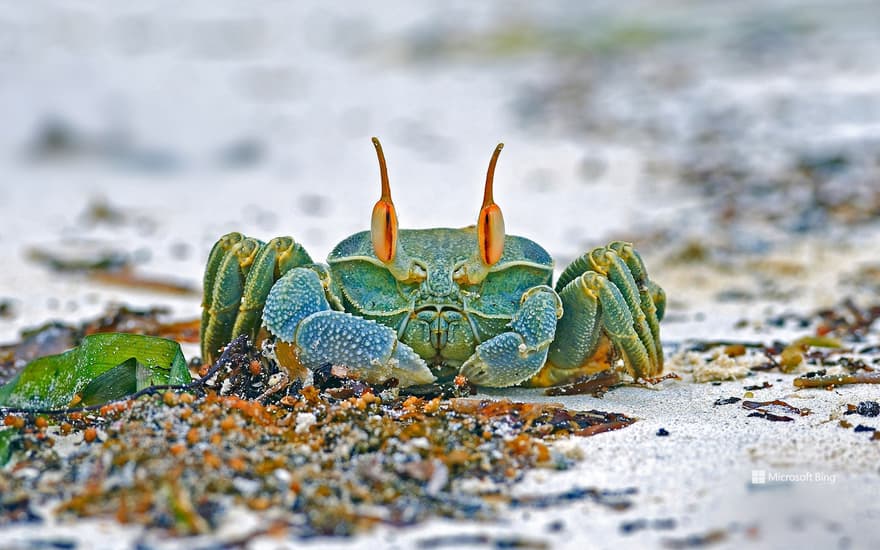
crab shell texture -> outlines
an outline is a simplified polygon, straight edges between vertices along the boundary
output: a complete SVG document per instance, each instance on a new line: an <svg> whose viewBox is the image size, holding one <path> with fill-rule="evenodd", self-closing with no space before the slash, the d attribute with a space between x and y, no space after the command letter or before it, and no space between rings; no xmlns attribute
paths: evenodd
<svg viewBox="0 0 880 550"><path fill-rule="evenodd" d="M394 329L402 342L409 346L441 375L459 367L473 355L477 345L505 331L518 309L526 290L551 283L554 261L541 246L526 238L506 235L501 259L490 267L485 266L479 256L476 228L472 226L462 229L442 228L399 231L397 254L391 264L382 263L374 253L369 232L359 232L339 243L328 257L329 267L346 311Z"/></svg>

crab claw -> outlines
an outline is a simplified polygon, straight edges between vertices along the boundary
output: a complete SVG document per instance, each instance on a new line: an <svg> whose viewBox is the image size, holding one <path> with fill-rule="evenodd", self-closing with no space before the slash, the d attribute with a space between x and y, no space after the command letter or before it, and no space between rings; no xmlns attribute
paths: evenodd
<svg viewBox="0 0 880 550"><path fill-rule="evenodd" d="M296 268L285 274L271 289L263 313L264 323L269 332L279 339L292 353L285 354L295 365L285 365L289 368L302 367L315 370L327 364L344 366L369 383L382 383L391 378L396 378L401 386L431 383L435 378L427 364L407 345L399 341L395 331L376 322L339 311L332 310L325 296L323 283L316 272L309 268Z"/></svg>

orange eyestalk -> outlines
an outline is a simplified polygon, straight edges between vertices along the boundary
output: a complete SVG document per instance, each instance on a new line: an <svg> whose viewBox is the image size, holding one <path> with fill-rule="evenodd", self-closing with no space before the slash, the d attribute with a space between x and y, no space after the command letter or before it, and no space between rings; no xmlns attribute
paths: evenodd
<svg viewBox="0 0 880 550"><path fill-rule="evenodd" d="M376 150L380 166L381 184L381 196L373 208L371 222L371 239L376 256L383 262L389 262L394 258L396 250L398 233L398 222L396 212L391 197L386 163L383 151L379 139L373 136L372 140Z"/></svg>
<svg viewBox="0 0 880 550"><path fill-rule="evenodd" d="M497 160L503 147L503 143L499 143L494 152L489 165L486 180L483 202L479 215L477 225L477 231L481 258L485 264L491 266L499 261L503 253L505 234L504 222L501 210L498 205L494 203L493 192L494 173Z"/></svg>

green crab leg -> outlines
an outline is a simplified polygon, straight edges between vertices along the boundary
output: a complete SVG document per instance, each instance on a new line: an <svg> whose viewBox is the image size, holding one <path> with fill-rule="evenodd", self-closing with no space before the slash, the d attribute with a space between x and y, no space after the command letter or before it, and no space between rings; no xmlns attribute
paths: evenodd
<svg viewBox="0 0 880 550"><path fill-rule="evenodd" d="M221 237L214 245L209 255L205 271L203 285L202 318L200 328L200 340L203 344L202 351L202 356L206 357L204 344L207 328L209 324L213 305L213 289L217 273L224 260L234 246L236 245L244 238L242 234L236 232L232 232Z"/></svg>
<svg viewBox="0 0 880 550"><path fill-rule="evenodd" d="M215 359L214 354L232 339L232 329L237 316L247 274L262 245L258 240L245 238L234 245L223 257L213 277L213 287L206 287L204 290L206 297L209 292L212 296L203 300L208 304L203 313L203 319L206 315L207 321L204 327L201 341L203 360L210 364Z"/></svg>
<svg viewBox="0 0 880 550"><path fill-rule="evenodd" d="M649 280L647 283L648 291L656 308L655 313L658 323L665 317L666 297L665 290L656 283ZM658 333L659 331L659 325L658 327Z"/></svg>
<svg viewBox="0 0 880 550"><path fill-rule="evenodd" d="M663 352L660 338L659 323L665 308L665 294L659 286L649 280L643 261L630 243L615 241L604 247L596 248L573 261L564 271L557 282L556 289L559 293L581 274L588 272L596 272L605 276L614 284L621 293L634 319L634 326L649 354L653 372L661 372L663 363Z"/></svg>
<svg viewBox="0 0 880 550"><path fill-rule="evenodd" d="M474 353L460 368L460 373L477 385L495 387L506 387L520 383L530 378L541 370L547 357L548 348L554 337L558 320L562 315L562 302L554 290L547 286L538 286L530 289L523 294L520 306L509 324L510 331L502 333L479 344Z"/></svg>
<svg viewBox="0 0 880 550"><path fill-rule="evenodd" d="M305 263L311 263L311 259L305 250L290 237L278 237L266 244L254 239L245 238L240 233L230 233L219 240L210 253L205 275L201 338L203 359L209 363L213 361L216 352L234 338L245 333L254 341L261 325L261 310L271 287L280 274Z"/></svg>
<svg viewBox="0 0 880 550"><path fill-rule="evenodd" d="M282 343L292 347L292 359L301 366L313 370L328 364L348 367L369 383L378 383L395 377L402 386L430 383L435 379L424 360L405 344L399 341L395 330L366 319L332 309L327 297L331 284L329 270L316 270L320 265L292 269L280 278L269 292L263 312L264 326Z"/></svg>
<svg viewBox="0 0 880 550"><path fill-rule="evenodd" d="M632 316L634 327L648 353L651 366L662 365L662 358L658 356L659 326L656 339L648 321L649 317L643 309L642 295L633 274L630 269L616 251L609 247L594 249L590 254L590 258L596 272L606 277L617 287L625 301ZM647 292L645 296L653 307L653 302ZM656 320L656 314L650 316Z"/></svg>
<svg viewBox="0 0 880 550"><path fill-rule="evenodd" d="M558 382L570 377L568 373L576 374L597 353L602 334L606 335L610 342L622 355L628 371L635 377L651 376L656 372L647 349L635 328L629 306L617 286L604 276L591 270L568 283L560 294L565 312L557 327L558 335L551 347L548 358L548 367L554 371L543 377L549 382Z"/></svg>
<svg viewBox="0 0 880 550"><path fill-rule="evenodd" d="M232 332L232 339L244 333L249 335L252 342L256 340L261 324L262 310L272 286L279 276L293 268L301 265L313 263L303 248L290 237L278 237L263 246L257 254L247 275L237 317Z"/></svg>
<svg viewBox="0 0 880 550"><path fill-rule="evenodd" d="M609 244L608 248L614 250L620 258L624 261L638 286L640 298L640 302L656 346L656 353L658 360L658 366L662 368L663 360L663 352L660 338L659 323L664 318L666 300L665 293L661 287L649 279L643 260L631 243L616 241Z"/></svg>

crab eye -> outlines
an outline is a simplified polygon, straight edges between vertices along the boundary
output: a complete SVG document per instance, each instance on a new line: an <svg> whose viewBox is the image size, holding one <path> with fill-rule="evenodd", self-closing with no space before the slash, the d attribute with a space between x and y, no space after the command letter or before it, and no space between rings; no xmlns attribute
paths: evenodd
<svg viewBox="0 0 880 550"><path fill-rule="evenodd" d="M453 279L456 283L461 284L468 282L467 271L464 265L461 265L453 271Z"/></svg>
<svg viewBox="0 0 880 550"><path fill-rule="evenodd" d="M503 252L505 236L504 220L500 209L493 199L493 188L494 172L498 157L503 147L501 142L496 148L491 159L486 180L483 203L478 217L477 226L478 241L481 258L486 265L493 265L499 261Z"/></svg>
<svg viewBox="0 0 880 550"><path fill-rule="evenodd" d="M397 246L398 224L396 213L391 197L386 164L382 148L378 139L374 137L372 140L376 150L380 166L381 183L382 187L381 196L373 208L371 223L371 239L376 256L383 262L389 262L394 258Z"/></svg>

